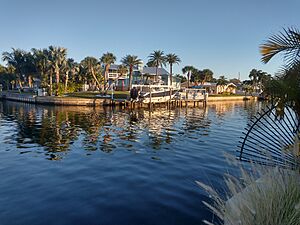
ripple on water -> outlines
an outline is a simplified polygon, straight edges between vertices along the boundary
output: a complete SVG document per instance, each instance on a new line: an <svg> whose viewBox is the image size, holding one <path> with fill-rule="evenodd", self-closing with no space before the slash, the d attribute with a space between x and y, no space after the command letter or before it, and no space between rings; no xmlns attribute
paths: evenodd
<svg viewBox="0 0 300 225"><path fill-rule="evenodd" d="M9 102L2 103L0 121L0 152L1 156L0 173L0 219L3 224L44 224L46 220L48 224L132 224L200 224L202 219L208 219L211 215L201 202L207 199L206 194L195 184L196 180L212 184L221 189L223 182L223 174L230 168L223 156L223 152L233 152L242 129L246 124L255 107L242 103L222 103L209 105L206 109L198 108L189 108L169 110L161 109L152 112L140 110L130 112L95 108L69 107L51 107Z"/></svg>

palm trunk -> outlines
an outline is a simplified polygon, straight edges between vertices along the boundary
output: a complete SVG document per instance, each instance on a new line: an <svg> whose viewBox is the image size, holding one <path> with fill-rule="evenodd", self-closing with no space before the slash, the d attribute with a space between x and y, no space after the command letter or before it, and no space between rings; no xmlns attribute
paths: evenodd
<svg viewBox="0 0 300 225"><path fill-rule="evenodd" d="M53 84L52 77L52 72L50 72L49 77L49 87L50 91L49 89L49 94L51 97L53 93L52 92L53 86L52 88Z"/></svg>
<svg viewBox="0 0 300 225"><path fill-rule="evenodd" d="M59 92L59 80L60 82L59 78L60 80L60 75L59 70L56 70L55 74L56 72L56 96L58 96Z"/></svg>
<svg viewBox="0 0 300 225"><path fill-rule="evenodd" d="M32 76L30 74L28 77L28 85L31 89L32 87Z"/></svg>
<svg viewBox="0 0 300 225"><path fill-rule="evenodd" d="M64 92L66 93L67 92L68 84L69 75L68 74L70 73L66 72L65 85L65 86L64 90L65 88Z"/></svg>
<svg viewBox="0 0 300 225"><path fill-rule="evenodd" d="M97 85L99 90L101 89L101 85L96 76L93 68L92 67L91 72L93 77L95 82L96 82Z"/></svg>
<svg viewBox="0 0 300 225"><path fill-rule="evenodd" d="M106 89L106 85L108 81L108 73L110 66L108 63L105 68L104 84L105 91Z"/></svg>
<svg viewBox="0 0 300 225"><path fill-rule="evenodd" d="M156 74L155 81L159 80L158 79L158 66L156 66Z"/></svg>
<svg viewBox="0 0 300 225"><path fill-rule="evenodd" d="M170 81L170 86L172 86L172 63L170 63L170 73L169 77Z"/></svg>
<svg viewBox="0 0 300 225"><path fill-rule="evenodd" d="M190 72L189 70L187 75L188 83L188 89L190 85Z"/></svg>
<svg viewBox="0 0 300 225"><path fill-rule="evenodd" d="M132 73L133 69L131 65L129 69L130 70L129 77L129 90L133 89L132 88Z"/></svg>

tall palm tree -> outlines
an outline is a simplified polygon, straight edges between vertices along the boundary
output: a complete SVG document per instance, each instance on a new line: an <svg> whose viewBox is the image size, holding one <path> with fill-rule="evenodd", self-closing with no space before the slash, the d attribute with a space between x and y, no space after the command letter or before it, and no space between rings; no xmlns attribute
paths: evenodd
<svg viewBox="0 0 300 225"><path fill-rule="evenodd" d="M170 67L169 76L170 81L170 85L172 85L172 80L173 66L174 64L178 64L182 61L181 60L176 54L170 53L172 54L167 54L166 57L166 62L168 63Z"/></svg>
<svg viewBox="0 0 300 225"><path fill-rule="evenodd" d="M156 75L155 79L157 80L158 74L158 68L164 66L165 66L166 62L166 59L164 55L164 52L160 50L158 50L154 51L154 52L150 54L148 58L149 58L148 64L153 65L156 67Z"/></svg>
<svg viewBox="0 0 300 225"><path fill-rule="evenodd" d="M192 73L192 71L195 71L195 68L192 66L186 66L183 68L182 69L183 74L187 74L188 86L189 88L190 84L190 80Z"/></svg>
<svg viewBox="0 0 300 225"><path fill-rule="evenodd" d="M290 68L295 65L300 63L300 31L294 28L289 28L287 29L283 29L283 31L276 35L271 36L265 43L260 46L260 51L262 55L262 62L267 63L276 55L281 52L284 53L284 58L287 64L288 68Z"/></svg>
<svg viewBox="0 0 300 225"><path fill-rule="evenodd" d="M137 56L131 55L126 55L121 61L125 66L129 67L129 88L131 91L132 85L132 75L134 66L137 66L141 64L142 63L141 58L140 60Z"/></svg>
<svg viewBox="0 0 300 225"><path fill-rule="evenodd" d="M67 92L68 88L68 84L70 76L70 74L74 74L78 69L78 67L76 67L76 63L75 63L74 59L70 58L68 58L64 63L63 69L65 74L65 81L64 88L64 92Z"/></svg>
<svg viewBox="0 0 300 225"><path fill-rule="evenodd" d="M65 64L67 53L67 49L62 47L58 47L50 46L49 49L50 54L51 58L51 61L54 67L54 69L56 80L56 95L60 94L59 93L59 92L60 74L63 68L64 63Z"/></svg>
<svg viewBox="0 0 300 225"><path fill-rule="evenodd" d="M100 57L100 62L104 64L105 66L105 73L104 80L104 84L105 86L108 80L108 72L111 64L115 63L116 59L116 56L112 53L108 52L104 54L103 54L101 58Z"/></svg>
<svg viewBox="0 0 300 225"><path fill-rule="evenodd" d="M101 76L101 67L98 60L96 58L92 57L85 57L80 63L82 67L83 67L86 72L92 76L95 82L98 87L99 91L101 89L101 85L99 80L98 77Z"/></svg>

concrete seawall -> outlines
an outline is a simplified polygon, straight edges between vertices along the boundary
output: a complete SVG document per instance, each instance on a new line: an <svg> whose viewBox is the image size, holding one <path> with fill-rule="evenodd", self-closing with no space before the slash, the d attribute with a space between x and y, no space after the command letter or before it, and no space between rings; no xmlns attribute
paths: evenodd
<svg viewBox="0 0 300 225"><path fill-rule="evenodd" d="M27 95L15 93L7 93L3 92L2 94L1 92L1 99L9 100L14 101L24 102L38 104L50 105L75 106L99 106L108 105L112 102L111 101L110 99L98 99L86 98L66 97L60 97L54 96L40 97L32 95Z"/></svg>

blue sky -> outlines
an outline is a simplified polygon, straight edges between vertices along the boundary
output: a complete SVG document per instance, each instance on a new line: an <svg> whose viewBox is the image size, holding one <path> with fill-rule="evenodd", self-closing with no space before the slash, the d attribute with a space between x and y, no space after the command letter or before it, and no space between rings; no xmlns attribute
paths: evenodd
<svg viewBox="0 0 300 225"><path fill-rule="evenodd" d="M232 78L240 73L242 79L247 79L250 69L255 68L274 74L282 64L281 56L276 58L266 65L261 63L258 46L271 35L279 32L284 27L293 26L300 29L299 15L300 1L294 0L247 0L143 0L111 0L107 1L95 0L0 0L0 20L2 25L0 39L0 52L9 51L13 47L28 50L32 48L43 48L51 45L62 46L68 48L68 56L78 61L87 56L93 56L99 58L105 51L113 52L117 57L118 61L127 54L137 55L145 62L147 62L147 56L154 50L162 49L165 53L177 53L183 62L174 69L178 74L185 65L192 65L200 69L208 68L213 71L216 78L222 75Z"/></svg>

